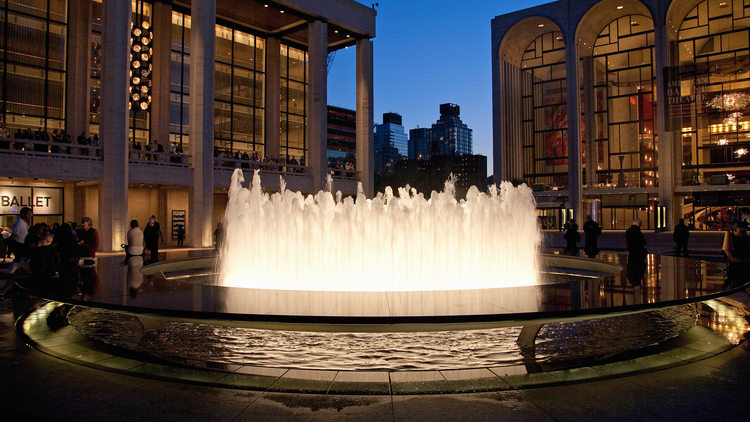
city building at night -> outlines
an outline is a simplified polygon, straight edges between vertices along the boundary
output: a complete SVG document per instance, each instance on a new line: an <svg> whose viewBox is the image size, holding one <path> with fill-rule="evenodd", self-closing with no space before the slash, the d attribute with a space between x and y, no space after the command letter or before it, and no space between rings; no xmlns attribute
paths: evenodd
<svg viewBox="0 0 750 422"><path fill-rule="evenodd" d="M379 174L393 171L398 161L406 158L408 153L407 139L402 122L402 116L396 113L389 112L383 114L383 123L375 126L374 143L375 165L375 174Z"/></svg>
<svg viewBox="0 0 750 422"><path fill-rule="evenodd" d="M750 10L742 2L686 0L656 1L563 0L498 16L492 20L493 164L495 177L505 180L521 179L534 188L540 217L550 229L571 215L581 223L589 213L607 229L626 229L635 217L643 219L645 229L670 230L682 217L698 230L723 230L733 218L750 219L750 154L750 116L746 115L750 99Z"/></svg>
<svg viewBox="0 0 750 422"><path fill-rule="evenodd" d="M176 242L171 234L175 222L185 223L189 246L211 246L213 229L221 217L232 172L237 168L247 169L246 179L255 167L253 157L277 161L262 166L261 177L265 189L279 189L279 175L283 176L289 189L310 193L325 187L330 144L327 67L328 54L347 47L356 48L356 106L345 139L332 149L357 156L353 176L334 185L344 193L355 193L360 180L369 196L373 194L373 44L376 10L352 0L321 0L249 1L209 0L177 1L17 0L0 4L4 29L0 35L0 119L6 128L0 143L0 196L10 198L0 209L0 225L11 226L23 204L34 207L33 223L77 221L83 216L91 217L102 238L101 250L120 250L131 218L144 222L152 214L161 222L168 242ZM306 161L300 166L287 165L293 159Z"/></svg>

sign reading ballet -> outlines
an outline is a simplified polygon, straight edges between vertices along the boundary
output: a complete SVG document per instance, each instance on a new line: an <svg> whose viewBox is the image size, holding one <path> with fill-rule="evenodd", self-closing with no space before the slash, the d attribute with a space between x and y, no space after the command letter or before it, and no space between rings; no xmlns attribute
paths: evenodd
<svg viewBox="0 0 750 422"><path fill-rule="evenodd" d="M59 188L0 186L0 214L18 214L21 208L26 207L32 208L34 214L41 215L50 215L63 214L63 190Z"/></svg>

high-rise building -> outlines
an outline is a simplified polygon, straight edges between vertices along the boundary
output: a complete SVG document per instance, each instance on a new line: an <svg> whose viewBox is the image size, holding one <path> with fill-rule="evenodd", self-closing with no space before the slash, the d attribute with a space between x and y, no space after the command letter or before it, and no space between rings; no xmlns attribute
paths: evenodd
<svg viewBox="0 0 750 422"><path fill-rule="evenodd" d="M411 160L425 160L430 159L431 153L431 128L418 128L409 130L408 158Z"/></svg>
<svg viewBox="0 0 750 422"><path fill-rule="evenodd" d="M329 105L327 123L328 143L327 156L329 163L344 167L348 162L356 166L356 110L353 110Z"/></svg>
<svg viewBox="0 0 750 422"><path fill-rule="evenodd" d="M440 105L440 119L431 127L431 155L458 155L473 154L472 137L472 130L464 123L460 120L460 106L453 104L448 103Z"/></svg>
<svg viewBox="0 0 750 422"><path fill-rule="evenodd" d="M396 113L383 113L383 123L376 125L374 139L375 161L375 173L378 174L385 172L394 171L396 162L407 157L408 152L407 139L402 122L402 116Z"/></svg>

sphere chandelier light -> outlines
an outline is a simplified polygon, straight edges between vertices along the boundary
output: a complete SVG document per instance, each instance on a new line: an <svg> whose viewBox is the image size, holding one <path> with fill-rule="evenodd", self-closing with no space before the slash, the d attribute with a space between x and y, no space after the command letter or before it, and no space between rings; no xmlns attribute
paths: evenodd
<svg viewBox="0 0 750 422"><path fill-rule="evenodd" d="M149 110L151 102L151 75L153 68L152 62L153 50L152 45L153 39L153 35L150 24L143 17L143 6L142 2L138 2L136 7L140 6L140 10L136 14L136 23L131 22L131 43L130 66L130 88L129 95L130 97L129 108L135 111L145 111Z"/></svg>

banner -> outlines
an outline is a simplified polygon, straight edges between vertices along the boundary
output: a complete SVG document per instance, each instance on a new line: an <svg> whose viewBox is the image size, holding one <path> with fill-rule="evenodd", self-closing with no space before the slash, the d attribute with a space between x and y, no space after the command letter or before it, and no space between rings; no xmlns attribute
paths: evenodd
<svg viewBox="0 0 750 422"><path fill-rule="evenodd" d="M37 215L56 215L63 214L63 188L4 186L0 186L0 214L19 214L21 208L26 207L32 208L33 213Z"/></svg>

